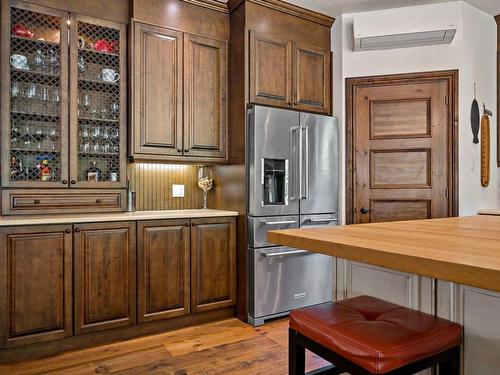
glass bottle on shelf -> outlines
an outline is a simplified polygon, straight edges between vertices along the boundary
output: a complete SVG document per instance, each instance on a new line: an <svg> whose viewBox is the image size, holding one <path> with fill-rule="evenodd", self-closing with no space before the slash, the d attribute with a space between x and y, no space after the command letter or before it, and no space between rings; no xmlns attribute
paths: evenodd
<svg viewBox="0 0 500 375"><path fill-rule="evenodd" d="M96 161L91 161L89 164L89 168L86 170L85 175L87 181L92 182L97 182L101 180L101 176L102 176L101 170L97 167L97 165Z"/></svg>
<svg viewBox="0 0 500 375"><path fill-rule="evenodd" d="M37 49L35 53L33 59L33 64L36 70L41 72L45 72L47 69L47 59L45 55L43 54L41 49Z"/></svg>
<svg viewBox="0 0 500 375"><path fill-rule="evenodd" d="M49 53L49 61L50 73L55 75L59 74L60 68L59 57L56 51L54 50L50 50Z"/></svg>
<svg viewBox="0 0 500 375"><path fill-rule="evenodd" d="M109 181L113 182L117 182L118 180L119 173L119 169L118 167L114 161L110 161L108 170L109 176Z"/></svg>

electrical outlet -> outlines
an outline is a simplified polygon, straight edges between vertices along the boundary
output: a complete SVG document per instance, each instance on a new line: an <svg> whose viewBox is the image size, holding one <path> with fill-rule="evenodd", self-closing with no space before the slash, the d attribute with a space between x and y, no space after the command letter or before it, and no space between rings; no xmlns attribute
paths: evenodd
<svg viewBox="0 0 500 375"><path fill-rule="evenodd" d="M184 185L173 184L172 187L172 197L184 197Z"/></svg>

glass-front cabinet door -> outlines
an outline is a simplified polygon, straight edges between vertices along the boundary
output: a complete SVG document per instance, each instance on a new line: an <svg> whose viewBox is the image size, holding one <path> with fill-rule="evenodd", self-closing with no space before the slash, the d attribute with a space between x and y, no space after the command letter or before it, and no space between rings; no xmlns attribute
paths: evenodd
<svg viewBox="0 0 500 375"><path fill-rule="evenodd" d="M3 1L2 6L3 21L1 34L2 54L1 126L2 132L2 187L63 187L68 185L68 109L67 105L68 89L68 13L15 1Z"/></svg>
<svg viewBox="0 0 500 375"><path fill-rule="evenodd" d="M126 149L126 73L125 59L126 55L125 26L78 15L71 16L70 70L70 84L71 160L70 173L72 186L81 187L125 187Z"/></svg>

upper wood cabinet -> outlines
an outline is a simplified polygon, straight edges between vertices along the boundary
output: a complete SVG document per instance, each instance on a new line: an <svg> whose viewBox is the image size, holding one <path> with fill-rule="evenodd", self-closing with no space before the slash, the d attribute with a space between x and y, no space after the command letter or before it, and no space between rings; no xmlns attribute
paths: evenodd
<svg viewBox="0 0 500 375"><path fill-rule="evenodd" d="M249 56L250 70L250 102L267 105L328 114L331 110L331 67L330 50L282 38L272 36L265 33L250 31L250 52Z"/></svg>
<svg viewBox="0 0 500 375"><path fill-rule="evenodd" d="M4 228L0 229L0 347L8 347L29 344L72 336L72 225L56 225L50 226Z"/></svg>
<svg viewBox="0 0 500 375"><path fill-rule="evenodd" d="M74 317L75 334L87 333L117 327L130 325L136 323L136 249L135 222L120 222L116 223L75 224L74 228L74 254L75 258L74 281Z"/></svg>
<svg viewBox="0 0 500 375"><path fill-rule="evenodd" d="M250 101L255 103L283 107L292 107L292 101L291 97L292 93L292 44L290 40L263 35L250 30Z"/></svg>
<svg viewBox="0 0 500 375"><path fill-rule="evenodd" d="M21 1L2 1L1 51L2 69L1 92L1 116L2 144L1 155L2 187L15 188L124 188L126 181L126 80L126 29L124 25L48 8Z"/></svg>
<svg viewBox="0 0 500 375"><path fill-rule="evenodd" d="M136 160L169 160L221 162L227 158L227 41L213 39L134 21L133 26L133 59L132 66L133 114L131 148L131 156Z"/></svg>
<svg viewBox="0 0 500 375"><path fill-rule="evenodd" d="M212 219L192 219L191 244L191 308L193 312L199 312L236 305L236 226L234 218L214 218Z"/></svg>
<svg viewBox="0 0 500 375"><path fill-rule="evenodd" d="M138 268L138 322L144 322L186 315L190 313L190 229L189 220L165 220L161 221L137 222Z"/></svg>

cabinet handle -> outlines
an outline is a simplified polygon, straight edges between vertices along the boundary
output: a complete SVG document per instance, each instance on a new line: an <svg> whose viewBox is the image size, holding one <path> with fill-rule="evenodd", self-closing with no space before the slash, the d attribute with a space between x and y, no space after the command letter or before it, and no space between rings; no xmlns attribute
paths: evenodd
<svg viewBox="0 0 500 375"><path fill-rule="evenodd" d="M62 182L61 180L62 184L66 185L67 183L68 185L68 180L62 180Z"/></svg>
<svg viewBox="0 0 500 375"><path fill-rule="evenodd" d="M70 232L71 234L71 228L70 230L69 228L65 230L65 233L69 234Z"/></svg>
<svg viewBox="0 0 500 375"><path fill-rule="evenodd" d="M187 227L189 227L189 223L186 222L185 225Z"/></svg>
<svg viewBox="0 0 500 375"><path fill-rule="evenodd" d="M40 200L36 199L34 200L34 204L40 204Z"/></svg>
<svg viewBox="0 0 500 375"><path fill-rule="evenodd" d="M73 179L73 181L72 179L70 183L74 185L74 183L75 185L77 181Z"/></svg>
<svg viewBox="0 0 500 375"><path fill-rule="evenodd" d="M179 153L182 153L182 149L177 149L178 154Z"/></svg>
<svg viewBox="0 0 500 375"><path fill-rule="evenodd" d="M184 152L187 153L191 150L190 149L186 149L188 148L184 149Z"/></svg>
<svg viewBox="0 0 500 375"><path fill-rule="evenodd" d="M96 199L96 203L98 204L102 203L102 200L100 199Z"/></svg>
<svg viewBox="0 0 500 375"><path fill-rule="evenodd" d="M190 224L194 227L198 224L195 223Z"/></svg>
<svg viewBox="0 0 500 375"><path fill-rule="evenodd" d="M80 228L75 228L75 232L78 233L80 232Z"/></svg>

